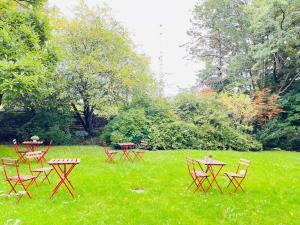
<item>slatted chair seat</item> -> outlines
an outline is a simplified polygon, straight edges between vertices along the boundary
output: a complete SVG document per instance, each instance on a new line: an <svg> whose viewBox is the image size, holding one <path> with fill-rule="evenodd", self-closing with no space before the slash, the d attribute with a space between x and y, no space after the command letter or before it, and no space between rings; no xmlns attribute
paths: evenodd
<svg viewBox="0 0 300 225"><path fill-rule="evenodd" d="M43 172L53 170L53 168L49 167L42 167L44 168L33 169L32 172Z"/></svg>
<svg viewBox="0 0 300 225"><path fill-rule="evenodd" d="M195 171L195 176L198 177L208 177L208 175L204 172L199 171Z"/></svg>
<svg viewBox="0 0 300 225"><path fill-rule="evenodd" d="M21 153L26 153L30 151L28 150L21 150L17 152Z"/></svg>
<svg viewBox="0 0 300 225"><path fill-rule="evenodd" d="M7 178L12 181L26 181L31 180L37 178L36 176L26 175L20 175L19 177L17 176L8 176Z"/></svg>
<svg viewBox="0 0 300 225"><path fill-rule="evenodd" d="M236 177L241 178L244 176L241 174L239 174L231 172L225 172L225 174L231 177Z"/></svg>
<svg viewBox="0 0 300 225"><path fill-rule="evenodd" d="M110 154L117 154L117 151L111 150L106 151Z"/></svg>

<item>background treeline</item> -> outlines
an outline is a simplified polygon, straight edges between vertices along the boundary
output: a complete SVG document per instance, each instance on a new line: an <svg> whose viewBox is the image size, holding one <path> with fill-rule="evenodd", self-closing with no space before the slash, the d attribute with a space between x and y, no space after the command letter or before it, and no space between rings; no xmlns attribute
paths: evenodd
<svg viewBox="0 0 300 225"><path fill-rule="evenodd" d="M279 148L287 150L300 150L300 78L300 2L296 0L269 0L251 1L229 0L202 0L195 5L189 30L190 42L185 44L190 60L195 60L204 65L198 74L198 84L191 90L183 91L173 98L158 98L156 83L150 71L147 57L137 53L126 29L114 19L109 8L103 7L90 9L83 1L74 9L75 17L71 19L65 18L57 8L44 9L45 0L0 0L0 115L1 141L11 141L11 124L16 131L15 136L22 141L35 134L46 140L54 139L56 144L97 143L104 141L116 146L118 142L127 141L138 142L143 139L147 140L152 149L176 149L180 148L209 149L257 150ZM107 120L107 125L102 132Z"/></svg>

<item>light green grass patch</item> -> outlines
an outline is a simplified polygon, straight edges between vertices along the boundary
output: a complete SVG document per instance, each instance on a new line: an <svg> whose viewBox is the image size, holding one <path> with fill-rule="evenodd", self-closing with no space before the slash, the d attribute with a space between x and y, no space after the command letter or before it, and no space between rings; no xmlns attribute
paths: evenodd
<svg viewBox="0 0 300 225"><path fill-rule="evenodd" d="M51 192L58 180L56 173L51 175L51 185L46 183L37 188L33 186L30 191L34 199L30 200L25 196L17 206L14 197L0 197L0 224L99 224L198 224L299 224L300 212L300 185L299 181L300 173L300 154L289 152L255 152L209 151L180 150L176 151L154 151L145 153L145 163L120 163L110 164L105 162L105 156L102 148L95 146L62 146L53 148L46 158L80 158L81 162L69 176L75 187L75 196L73 200L63 186L53 198L49 199ZM184 191L191 181L185 163L185 157L202 158L207 155L212 155L216 159L227 163L222 172L234 170L239 159L243 157L252 161L248 176L244 183L245 193L239 192L231 195L228 190L223 194L219 193L216 186L206 194L199 192L195 194L191 191ZM0 146L0 157L16 157L12 147ZM0 190L7 192L9 188L0 169ZM223 188L227 180L221 176L217 179ZM136 188L143 189L144 193L138 193L131 191ZM116 158L120 159L121 151Z"/></svg>

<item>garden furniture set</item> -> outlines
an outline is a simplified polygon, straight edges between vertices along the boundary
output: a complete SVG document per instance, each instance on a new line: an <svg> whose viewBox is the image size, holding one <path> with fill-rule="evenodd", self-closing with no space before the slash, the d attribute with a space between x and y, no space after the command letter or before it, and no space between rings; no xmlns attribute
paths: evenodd
<svg viewBox="0 0 300 225"><path fill-rule="evenodd" d="M194 192L198 191L201 188L202 191L206 193L210 189L211 189L214 182L220 192L223 193L222 189L218 183L217 179L222 169L226 164L226 163L220 161L214 160L208 157L204 159L196 160L189 158L186 159L186 163L188 168L189 173L192 178L192 183L187 187L187 191L194 183L196 186ZM234 193L240 188L244 192L242 185L241 187L243 181L246 177L248 169L250 165L250 161L245 159L240 159L237 168L236 172L226 172L224 173L229 180L229 182L226 187L228 188L231 183L235 188ZM207 187L205 190L204 185L206 183L208 183Z"/></svg>
<svg viewBox="0 0 300 225"><path fill-rule="evenodd" d="M130 162L134 162L135 160L140 161L144 161L143 158L145 151L148 147L148 143L145 141L141 141L141 142L138 149L136 150L133 149L137 146L137 145L133 143L120 143L118 144L122 150L122 154L119 160L123 162L127 160ZM105 144L102 146L104 147L104 151L107 156L107 157L106 161L109 162L113 163L114 161L114 157L117 155L118 151L114 150L109 150L107 145Z"/></svg>
<svg viewBox="0 0 300 225"><path fill-rule="evenodd" d="M18 195L17 204L25 194L30 198L32 198L28 190L34 182L38 188L37 179L42 176L41 185L46 179L50 185L49 175L53 171L58 175L59 181L53 190L50 197L51 198L55 195L60 187L64 184L64 185L72 197L74 198L74 187L69 178L70 173L73 171L74 167L80 163L80 159L77 158L73 159L51 159L48 163L45 157L48 153L51 148L52 140L49 144L44 150L39 148L43 141L27 141L23 142L25 148L20 149L18 145L16 140L14 138L13 143L14 149L19 159L3 158L1 160L6 181L8 182L11 188L8 194L10 194L13 192ZM24 175L20 173L20 161L28 165L28 171L29 175ZM16 189L17 185L22 187L22 191L18 193ZM49 164L48 168L45 164ZM36 163L31 162L36 160Z"/></svg>

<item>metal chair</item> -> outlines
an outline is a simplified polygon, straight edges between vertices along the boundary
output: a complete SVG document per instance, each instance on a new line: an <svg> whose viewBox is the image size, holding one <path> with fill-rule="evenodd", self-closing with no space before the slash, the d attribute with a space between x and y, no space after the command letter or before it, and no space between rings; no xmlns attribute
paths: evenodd
<svg viewBox="0 0 300 225"><path fill-rule="evenodd" d="M116 156L117 152L118 151L113 150L109 150L108 146L106 146L108 145L104 143L103 145L105 154L107 155L107 157L106 161L109 162L113 163L114 161L114 157Z"/></svg>
<svg viewBox="0 0 300 225"><path fill-rule="evenodd" d="M32 198L29 192L28 191L29 187L35 182L37 177L32 175L21 175L19 171L19 165L18 160L14 159L6 158L2 158L1 160L6 180L9 184L11 188L10 192L9 190L9 195L12 191L13 192L17 194L16 187L18 185L20 185L26 194L30 199ZM16 173L16 175L9 175L8 167L12 167L15 169ZM21 194L17 201L18 204L19 202L23 196L22 194Z"/></svg>
<svg viewBox="0 0 300 225"><path fill-rule="evenodd" d="M196 165L195 160L194 160L190 158L186 158L187 168L188 166L188 171L190 175L192 178L192 183L187 187L187 191L194 183L196 185L196 189L193 191L196 192L200 188L205 192L207 192L210 186L211 186L210 182L208 178L209 176L208 174L204 172L204 171L200 166L200 171L195 169L197 168L194 166ZM204 189L203 184L206 180L209 184L209 187L206 189Z"/></svg>
<svg viewBox="0 0 300 225"><path fill-rule="evenodd" d="M53 168L49 167L45 167L43 163L43 160L41 161L38 160L42 158L43 152L41 151L36 151L34 152L30 152L26 153L25 157L26 157L28 164L29 169L31 174L32 175L36 174L37 179L42 173L44 174L44 178L42 179L41 184L47 179L49 184L50 184L49 175L52 172ZM35 168L32 168L31 161L33 159L37 160L39 167Z"/></svg>
<svg viewBox="0 0 300 225"><path fill-rule="evenodd" d="M233 184L235 188L233 192L235 193L239 188L244 192L246 192L245 191L241 185L244 180L246 177L250 164L250 160L242 159L241 158L238 164L237 169L235 172L225 172L224 174L228 177L229 181L229 182L226 187L228 188L230 184Z"/></svg>
<svg viewBox="0 0 300 225"><path fill-rule="evenodd" d="M26 161L25 157L24 157L27 152L29 152L29 150L25 149L20 150L18 145L16 139L13 139L13 146L16 153L18 157L18 161L20 161L20 160L24 162L26 162Z"/></svg>

